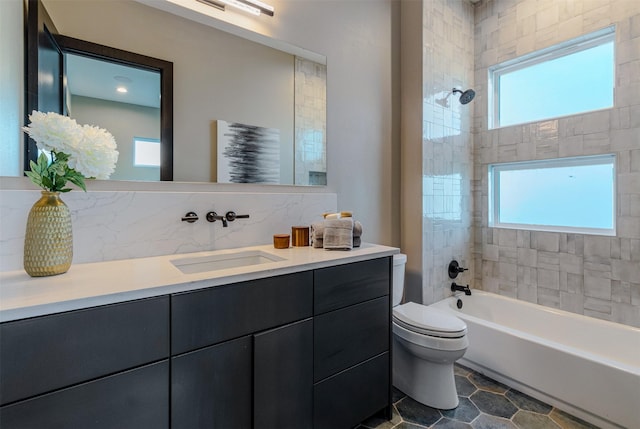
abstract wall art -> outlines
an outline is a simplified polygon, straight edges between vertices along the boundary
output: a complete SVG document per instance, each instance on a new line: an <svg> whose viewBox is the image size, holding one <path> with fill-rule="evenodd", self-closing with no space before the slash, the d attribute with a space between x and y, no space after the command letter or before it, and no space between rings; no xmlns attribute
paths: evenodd
<svg viewBox="0 0 640 429"><path fill-rule="evenodd" d="M280 183L280 138L278 129L255 126L221 120L217 120L217 182L222 183Z"/></svg>

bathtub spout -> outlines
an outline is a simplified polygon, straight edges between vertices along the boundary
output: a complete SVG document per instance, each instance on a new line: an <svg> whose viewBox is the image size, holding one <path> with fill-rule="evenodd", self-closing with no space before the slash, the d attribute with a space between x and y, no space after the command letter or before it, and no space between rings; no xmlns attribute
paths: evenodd
<svg viewBox="0 0 640 429"><path fill-rule="evenodd" d="M451 291L453 292L457 291L461 291L465 293L467 296L471 295L471 291L469 285L464 286L458 285L455 282L451 284Z"/></svg>

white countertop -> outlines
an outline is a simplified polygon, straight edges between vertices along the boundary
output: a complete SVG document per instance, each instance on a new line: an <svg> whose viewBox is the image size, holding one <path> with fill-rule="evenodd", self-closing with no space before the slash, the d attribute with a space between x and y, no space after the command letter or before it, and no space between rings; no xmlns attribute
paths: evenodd
<svg viewBox="0 0 640 429"><path fill-rule="evenodd" d="M240 249L233 249L122 260L72 265L67 273L56 276L33 278L21 270L0 273L0 322L8 321L107 304L179 292L303 271L399 254L399 248L363 243L361 247L348 251L331 251L309 247L293 247L286 249L276 249L271 245L245 247L241 250L258 250L285 258L281 261L191 274L184 274L172 264L172 260L236 252Z"/></svg>

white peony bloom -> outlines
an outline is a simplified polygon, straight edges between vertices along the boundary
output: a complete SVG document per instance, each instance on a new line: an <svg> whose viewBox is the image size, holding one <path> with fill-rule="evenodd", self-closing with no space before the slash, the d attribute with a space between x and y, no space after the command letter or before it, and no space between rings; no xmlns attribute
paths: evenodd
<svg viewBox="0 0 640 429"><path fill-rule="evenodd" d="M39 149L48 152L53 151L58 152L69 153L77 144L82 135L82 127L73 119L53 112L43 113L35 110L29 116L30 124L22 128L36 143Z"/></svg>
<svg viewBox="0 0 640 429"><path fill-rule="evenodd" d="M82 133L82 137L77 143L77 145L70 154L68 165L88 178L104 179L108 179L115 169L119 153L116 149L117 146L114 137L108 132L101 128L89 125L85 125L81 127Z"/></svg>
<svg viewBox="0 0 640 429"><path fill-rule="evenodd" d="M86 178L108 179L115 169L116 163L119 155L114 137L104 129L88 125L81 126L73 119L53 112L45 113L33 111L29 118L30 124L22 128L36 143L39 149L48 152L63 153L69 155L67 163L68 167L75 170Z"/></svg>

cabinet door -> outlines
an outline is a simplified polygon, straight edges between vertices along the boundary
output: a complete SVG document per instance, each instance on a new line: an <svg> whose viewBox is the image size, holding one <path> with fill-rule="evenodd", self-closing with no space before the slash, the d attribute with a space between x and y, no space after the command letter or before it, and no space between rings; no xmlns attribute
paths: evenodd
<svg viewBox="0 0 640 429"><path fill-rule="evenodd" d="M314 429L347 429L355 427L361 422L379 411L390 406L390 391L389 352L386 352L363 363L347 371L342 372L319 383L314 386Z"/></svg>
<svg viewBox="0 0 640 429"><path fill-rule="evenodd" d="M314 270L314 315L345 307L354 304L390 294L390 262L392 258L388 257Z"/></svg>
<svg viewBox="0 0 640 429"><path fill-rule="evenodd" d="M232 429L251 428L252 402L252 336L247 336L172 358L171 381L171 429L227 428Z"/></svg>
<svg viewBox="0 0 640 429"><path fill-rule="evenodd" d="M111 429L115 428L124 429L129 428L134 429L149 428L160 429L169 427L169 364L167 360L151 365L111 376L16 403L0 408L0 421L3 429L67 429L72 428Z"/></svg>
<svg viewBox="0 0 640 429"><path fill-rule="evenodd" d="M306 320L254 335L254 429L303 429L312 427L313 358L313 323L311 319Z"/></svg>
<svg viewBox="0 0 640 429"><path fill-rule="evenodd" d="M390 330L389 307L389 297L386 296L314 317L314 381L319 381L338 372L383 352L389 350L389 334Z"/></svg>
<svg viewBox="0 0 640 429"><path fill-rule="evenodd" d="M103 306L0 324L0 403L5 404L163 359L169 357L169 296Z"/></svg>
<svg viewBox="0 0 640 429"><path fill-rule="evenodd" d="M312 312L313 282L312 271L292 274L215 287L199 291L177 294L172 297L172 354L178 354L281 325L310 317Z"/></svg>

